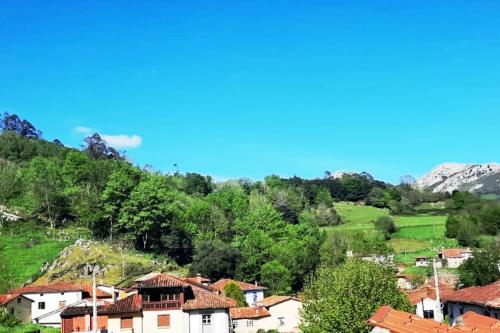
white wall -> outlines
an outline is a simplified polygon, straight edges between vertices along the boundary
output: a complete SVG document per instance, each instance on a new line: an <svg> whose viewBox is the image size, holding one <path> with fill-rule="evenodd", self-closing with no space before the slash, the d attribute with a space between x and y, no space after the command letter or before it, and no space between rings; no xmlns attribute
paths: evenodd
<svg viewBox="0 0 500 333"><path fill-rule="evenodd" d="M254 291L245 291L244 293L245 299L248 305L250 306L260 301L264 298L264 291L262 290L258 290Z"/></svg>
<svg viewBox="0 0 500 333"><path fill-rule="evenodd" d="M82 291L70 291L72 292L44 293L32 293L22 294L26 297L34 301L31 306L31 314L33 322L36 322L35 319L43 315L54 311L60 308L58 303L61 301L66 301L66 306L70 305L79 301L82 299ZM50 326L59 327L61 323L61 319L59 315L56 319L50 319ZM38 309L39 302L45 302L45 309ZM43 320L46 322L48 320Z"/></svg>
<svg viewBox="0 0 500 333"><path fill-rule="evenodd" d="M284 302L280 303L268 308L271 315L272 316L254 319L246 319L234 320L238 324L235 328L235 333L253 333L260 329L268 330L271 329L275 329L281 332L298 332L298 327L300 323L300 310L302 306L301 302L291 299ZM284 326L279 326L279 318L284 317ZM247 325L248 321L253 321L253 326L249 327Z"/></svg>
<svg viewBox="0 0 500 333"><path fill-rule="evenodd" d="M259 329L266 329L264 330L270 329L270 328L266 326L265 318L257 318L253 319L245 319L233 320L233 321L236 325L234 328L234 332L237 333L254 333ZM254 324L250 327L248 327L247 324L250 321Z"/></svg>
<svg viewBox="0 0 500 333"><path fill-rule="evenodd" d="M434 316L436 320L436 315L440 309L440 307L436 301L436 300L428 298L425 298L423 302L423 306L421 300L420 302L416 304L416 310L415 312L417 316L424 318L423 310L430 310L434 311Z"/></svg>
<svg viewBox="0 0 500 333"><path fill-rule="evenodd" d="M143 318L138 314L133 315L133 329L120 329L121 323L121 317L129 317L130 315L123 314L125 315L117 315L108 317L108 333L147 333L147 331L143 330Z"/></svg>
<svg viewBox="0 0 500 333"><path fill-rule="evenodd" d="M189 333L203 333L202 315L206 313L211 315L211 333L229 333L229 315L228 310L218 309L217 310L195 311L189 311Z"/></svg>
<svg viewBox="0 0 500 333"><path fill-rule="evenodd" d="M143 328L145 333L156 333L160 332L169 333L183 333L185 324L182 310L165 310L161 311L143 311ZM157 327L158 315L166 315L170 315L170 327Z"/></svg>

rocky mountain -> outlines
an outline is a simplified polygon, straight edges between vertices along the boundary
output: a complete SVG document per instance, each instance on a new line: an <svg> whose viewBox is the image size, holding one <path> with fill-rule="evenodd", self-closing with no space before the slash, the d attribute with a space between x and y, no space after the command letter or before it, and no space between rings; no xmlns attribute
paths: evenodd
<svg viewBox="0 0 500 333"><path fill-rule="evenodd" d="M467 191L479 194L500 194L500 164L496 163L474 164L452 163L446 163L437 166L428 173L417 180L416 185L419 188L432 190L434 192L452 192L456 190Z"/></svg>

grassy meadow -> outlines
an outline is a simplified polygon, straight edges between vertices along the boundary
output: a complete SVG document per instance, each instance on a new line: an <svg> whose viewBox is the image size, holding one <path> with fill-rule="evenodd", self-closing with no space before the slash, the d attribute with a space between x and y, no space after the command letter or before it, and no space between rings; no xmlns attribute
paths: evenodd
<svg viewBox="0 0 500 333"><path fill-rule="evenodd" d="M431 257L436 255L439 247L457 247L456 239L446 239L445 234L446 213L443 205L437 204L427 205L420 207L415 215L407 216L391 216L396 224L397 231L391 235L391 239L387 243L395 251L397 264L404 264L408 266L406 272L417 274L425 274L425 268L420 268L414 267L414 261L416 257L423 256ZM386 216L390 216L389 210L368 206L356 205L352 203L344 202L339 202L334 204L336 210L342 218L344 223L338 226L328 227L325 230L330 231L340 230L349 231L362 231L371 235L375 235L379 232L375 229L373 222L380 217Z"/></svg>

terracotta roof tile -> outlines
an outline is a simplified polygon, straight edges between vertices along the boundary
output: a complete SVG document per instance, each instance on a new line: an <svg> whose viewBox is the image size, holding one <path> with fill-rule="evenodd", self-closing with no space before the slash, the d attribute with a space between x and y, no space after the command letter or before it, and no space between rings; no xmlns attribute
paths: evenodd
<svg viewBox="0 0 500 333"><path fill-rule="evenodd" d="M261 305L267 307L273 306L280 303L290 300L294 300L298 301L298 299L294 297L290 296L283 296L274 295L267 297L258 302Z"/></svg>
<svg viewBox="0 0 500 333"><path fill-rule="evenodd" d="M222 279L210 285L210 288L223 292L225 286L230 283L234 283L238 285L242 290L243 291L244 291L264 290L268 288L261 286L244 282L230 279Z"/></svg>
<svg viewBox="0 0 500 333"><path fill-rule="evenodd" d="M193 290L194 298L186 301L182 307L182 309L187 311L191 310L208 309L214 309L231 308L236 306L236 301L226 297L220 295L216 295L211 292L198 287L194 287Z"/></svg>
<svg viewBox="0 0 500 333"><path fill-rule="evenodd" d="M436 298L436 292L434 284L435 283L429 282L427 284L416 289L412 290L405 290L406 295L412 304L415 305L420 302L421 302L422 298L425 299L427 298L434 299ZM454 292L454 286L441 282L439 284L440 298L442 299L448 296Z"/></svg>
<svg viewBox="0 0 500 333"><path fill-rule="evenodd" d="M21 295L16 293L9 293L11 294L6 294L0 295L0 305L5 305L12 301L13 300L17 299L19 297L24 297L24 298L30 300L32 303L33 301Z"/></svg>
<svg viewBox="0 0 500 333"><path fill-rule="evenodd" d="M100 310L98 314L114 314L135 313L139 313L142 309L142 296L138 294L134 294L123 299L119 300L114 303L104 307Z"/></svg>
<svg viewBox="0 0 500 333"><path fill-rule="evenodd" d="M496 282L486 286L478 287L471 287L458 290L442 298L446 301L480 305L500 309L500 280L496 281Z"/></svg>
<svg viewBox="0 0 500 333"><path fill-rule="evenodd" d="M456 320L456 328L474 329L478 331L493 332L500 332L500 321L494 318L480 315L472 311L468 311Z"/></svg>
<svg viewBox="0 0 500 333"><path fill-rule="evenodd" d="M459 257L463 254L465 253L469 253L470 251L466 249L455 248L453 249L443 249L441 252L442 255L444 259L447 258Z"/></svg>
<svg viewBox="0 0 500 333"><path fill-rule="evenodd" d="M132 286L139 289L144 288L151 288L174 287L183 287L188 284L184 281L171 275L161 273L163 274L158 274L148 279L139 281Z"/></svg>
<svg viewBox="0 0 500 333"><path fill-rule="evenodd" d="M436 322L434 320L421 318L413 314L401 311L395 310L388 306L381 306L378 310L367 322L372 326L382 328L387 330L391 333L463 333L467 332L480 333L499 333L496 329L487 328L475 326L473 327L467 326L451 327L445 324Z"/></svg>
<svg viewBox="0 0 500 333"><path fill-rule="evenodd" d="M82 316L88 314L92 314L93 312L93 307L91 306L71 306L66 308L61 312L60 316L63 318L67 318L71 317ZM99 315L99 311L103 309L102 305L96 307Z"/></svg>
<svg viewBox="0 0 500 333"><path fill-rule="evenodd" d="M271 315L268 310L264 307L239 307L237 308L231 308L230 311L230 315L233 320L258 318L267 317L271 316Z"/></svg>

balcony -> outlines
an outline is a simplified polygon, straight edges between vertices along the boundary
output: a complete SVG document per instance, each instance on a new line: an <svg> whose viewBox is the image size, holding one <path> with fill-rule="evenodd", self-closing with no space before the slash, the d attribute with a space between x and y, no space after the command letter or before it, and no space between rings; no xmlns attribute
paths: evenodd
<svg viewBox="0 0 500 333"><path fill-rule="evenodd" d="M141 304L143 304L143 310L146 311L170 310L175 310L180 309L182 304L180 300L169 300L167 301L163 301L151 302L145 301Z"/></svg>

